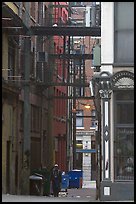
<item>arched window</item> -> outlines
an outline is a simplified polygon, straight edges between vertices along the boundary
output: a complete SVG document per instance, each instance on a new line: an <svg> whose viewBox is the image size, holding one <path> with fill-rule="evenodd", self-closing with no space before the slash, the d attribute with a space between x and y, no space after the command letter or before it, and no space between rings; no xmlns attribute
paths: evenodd
<svg viewBox="0 0 136 204"><path fill-rule="evenodd" d="M134 77L133 73L126 71L116 73L113 77L113 81L114 99L114 119L115 117L114 124L114 164L115 180L120 180L124 181L129 180L133 180L134 178L134 88L133 90L134 84Z"/></svg>

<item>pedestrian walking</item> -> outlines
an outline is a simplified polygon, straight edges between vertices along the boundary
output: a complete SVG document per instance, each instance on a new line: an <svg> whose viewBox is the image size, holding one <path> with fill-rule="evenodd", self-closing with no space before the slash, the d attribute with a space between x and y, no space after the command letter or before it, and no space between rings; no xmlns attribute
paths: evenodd
<svg viewBox="0 0 136 204"><path fill-rule="evenodd" d="M59 169L58 164L55 164L52 170L51 171L51 184L54 197L58 197L59 193L61 189L61 185L62 175L61 171Z"/></svg>

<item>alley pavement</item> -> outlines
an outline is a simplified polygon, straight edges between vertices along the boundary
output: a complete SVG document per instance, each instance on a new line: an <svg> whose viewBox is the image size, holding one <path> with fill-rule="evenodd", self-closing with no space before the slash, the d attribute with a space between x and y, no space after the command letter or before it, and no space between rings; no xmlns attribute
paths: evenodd
<svg viewBox="0 0 136 204"><path fill-rule="evenodd" d="M47 196L43 196L25 195L15 195L3 194L2 197L2 202L92 202L90 201L95 202L96 200L96 189L85 188L81 188L77 189L75 188L71 188L73 189L68 189L66 193L65 191L60 192L59 197Z"/></svg>
<svg viewBox="0 0 136 204"><path fill-rule="evenodd" d="M96 189L94 188L78 188L80 189L73 188L75 189L71 188L73 189L68 189L67 192L61 192L59 195L59 197L48 196L44 196L26 195L16 195L2 194L2 202L105 202L107 202L106 201L103 201L96 200ZM112 201L111 202L133 202L135 201ZM110 201L107 201L108 203Z"/></svg>

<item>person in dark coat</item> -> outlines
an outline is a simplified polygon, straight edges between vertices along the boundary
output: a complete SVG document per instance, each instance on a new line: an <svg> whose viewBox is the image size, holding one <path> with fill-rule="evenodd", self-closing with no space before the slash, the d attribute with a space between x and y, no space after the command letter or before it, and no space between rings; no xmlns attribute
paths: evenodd
<svg viewBox="0 0 136 204"><path fill-rule="evenodd" d="M51 171L51 181L52 189L54 197L58 197L59 193L61 189L61 186L62 174L58 167L58 164L55 164Z"/></svg>

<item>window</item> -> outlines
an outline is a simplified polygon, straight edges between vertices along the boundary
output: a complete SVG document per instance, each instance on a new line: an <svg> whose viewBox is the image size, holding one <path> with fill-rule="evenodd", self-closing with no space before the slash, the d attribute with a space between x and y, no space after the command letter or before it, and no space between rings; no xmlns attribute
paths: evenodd
<svg viewBox="0 0 136 204"><path fill-rule="evenodd" d="M76 127L83 127L83 110L79 110L78 112L77 110L76 117Z"/></svg>
<svg viewBox="0 0 136 204"><path fill-rule="evenodd" d="M84 4L84 2L69 2L70 4L70 6L83 6Z"/></svg>
<svg viewBox="0 0 136 204"><path fill-rule="evenodd" d="M83 75L82 77L80 74L79 78L78 78L74 81L81 86L77 86L76 89L76 96L80 96L78 97L83 96L84 96L85 92L85 87L83 87L80 85L84 83Z"/></svg>
<svg viewBox="0 0 136 204"><path fill-rule="evenodd" d="M14 78L13 77L15 74L15 45L11 42L11 38L9 41L8 48L8 70L9 68L8 73L8 78L9 80L13 80Z"/></svg>
<svg viewBox="0 0 136 204"><path fill-rule="evenodd" d="M19 102L21 103L20 112L21 110L20 115L20 129L23 130L24 126L24 106L23 102Z"/></svg>
<svg viewBox="0 0 136 204"><path fill-rule="evenodd" d="M38 132L40 131L41 124L40 115L40 108L34 105L31 105L31 131Z"/></svg>
<svg viewBox="0 0 136 204"><path fill-rule="evenodd" d="M38 2L38 23L41 25L43 25L43 2Z"/></svg>
<svg viewBox="0 0 136 204"><path fill-rule="evenodd" d="M91 127L96 127L96 123L95 120L92 120L91 123Z"/></svg>
<svg viewBox="0 0 136 204"><path fill-rule="evenodd" d="M96 114L96 110L91 110L91 116L94 116L95 118Z"/></svg>
<svg viewBox="0 0 136 204"><path fill-rule="evenodd" d="M96 121L95 117L96 115L96 111L95 110L91 110L91 116L93 116L91 120L91 127L96 127ZM94 117L94 118L93 119L93 117Z"/></svg>
<svg viewBox="0 0 136 204"><path fill-rule="evenodd" d="M134 2L115 2L115 34L114 38L115 46L114 54L115 58L114 57L114 62L118 64L129 64L134 63Z"/></svg>
<svg viewBox="0 0 136 204"><path fill-rule="evenodd" d="M84 87L79 87L77 88L76 86L76 96L84 96Z"/></svg>
<svg viewBox="0 0 136 204"><path fill-rule="evenodd" d="M133 91L128 90L130 91L117 91L115 94L115 138L114 142L115 170L115 179L118 180L133 180L134 178L134 95Z"/></svg>
<svg viewBox="0 0 136 204"><path fill-rule="evenodd" d="M30 2L30 12L31 16L35 19L35 2Z"/></svg>

